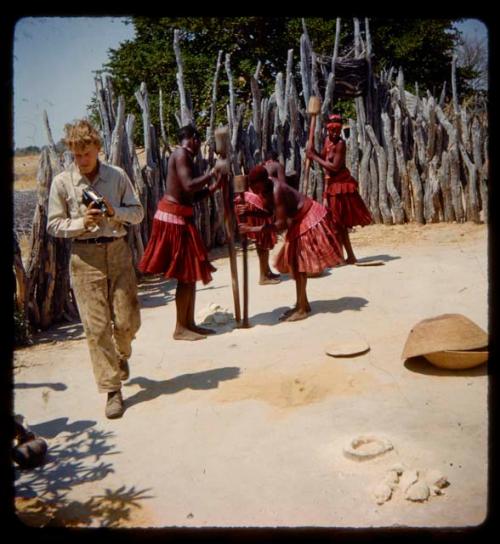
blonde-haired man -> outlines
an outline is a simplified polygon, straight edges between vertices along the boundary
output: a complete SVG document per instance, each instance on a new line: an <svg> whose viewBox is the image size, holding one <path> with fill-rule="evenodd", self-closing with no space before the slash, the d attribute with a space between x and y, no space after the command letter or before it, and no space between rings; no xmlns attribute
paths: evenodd
<svg viewBox="0 0 500 544"><path fill-rule="evenodd" d="M70 266L71 282L88 344L94 374L99 392L108 394L105 413L108 418L121 417L124 410L120 383L129 377L128 360L131 354L131 343L140 326L140 316L135 273L132 262L131 253L125 237L127 233L125 226L140 223L144 215L141 203L128 176L121 168L100 162L98 157L101 146L101 140L98 132L86 119L65 126L65 144L72 153L75 160L69 167L54 178L50 189L47 230L52 236L73 239ZM103 213L93 202L87 205L83 203L83 190L90 186L103 195L107 210Z"/></svg>

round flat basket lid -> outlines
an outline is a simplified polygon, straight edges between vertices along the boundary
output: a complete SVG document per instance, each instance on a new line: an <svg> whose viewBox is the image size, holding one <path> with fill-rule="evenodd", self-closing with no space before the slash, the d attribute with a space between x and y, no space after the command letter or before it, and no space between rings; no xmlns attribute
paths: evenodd
<svg viewBox="0 0 500 544"><path fill-rule="evenodd" d="M481 348L485 348L488 344L488 337L485 331L467 317L461 314L443 314L432 318L425 319L416 324L411 330L406 341L402 354L402 359L433 353L451 350L471 350Z"/></svg>
<svg viewBox="0 0 500 544"><path fill-rule="evenodd" d="M356 332L351 330L347 330L345 331L337 331L335 334L335 338L325 349L326 354L336 357L346 357L358 355L364 353L370 349L370 347L366 340Z"/></svg>
<svg viewBox="0 0 500 544"><path fill-rule="evenodd" d="M426 354L425 357L430 363L439 368L460 370L472 368L478 366L487 362L489 353L487 350L446 350L438 352Z"/></svg>

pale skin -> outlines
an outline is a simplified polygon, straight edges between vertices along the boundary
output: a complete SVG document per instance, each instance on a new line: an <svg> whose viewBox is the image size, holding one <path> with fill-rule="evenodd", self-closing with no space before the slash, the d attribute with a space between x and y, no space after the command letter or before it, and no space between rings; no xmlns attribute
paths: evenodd
<svg viewBox="0 0 500 544"><path fill-rule="evenodd" d="M267 195L272 191L272 201L276 216L276 221L274 224L274 228L279 231L286 229L287 225L303 206L305 201L305 196L287 184L278 180L277 178L272 178L273 186L272 188L269 181L259 181L252 186L252 190L258 194ZM296 302L294 306L283 313L279 319L282 321L297 321L307 318L311 312L311 308L308 300L306 291L307 279L307 273L299 271L292 266L292 274L294 278L296 286ZM241 223L240 228L240 232L259 232L264 228L270 228L269 225L251 227ZM236 210L237 214L242 214L246 211L244 205L239 205Z"/></svg>
<svg viewBox="0 0 500 544"><path fill-rule="evenodd" d="M96 144L92 143L82 147L72 148L71 151L73 153L74 161L78 169L80 174L84 176L93 184L97 176L99 167L98 160L98 155L101 148ZM104 214L98 209L96 209L94 203L90 203L87 207L84 217L84 226L88 231L99 224ZM114 216L115 212L113 207L107 199L103 197L108 209L107 215L110 217Z"/></svg>
<svg viewBox="0 0 500 544"><path fill-rule="evenodd" d="M195 193L207 185L215 174L216 182L208 188L211 194L221 186L223 175L217 170L193 178L194 166L193 159L199 149L201 141L195 136L193 137L182 140L181 147L176 148L171 155L168 164L166 191L165 199L184 205L191 205L196 199ZM203 339L210 334L216 334L213 330L195 325L194 315L196 288L195 282L186 283L178 281L175 295L177 315L176 326L172 337L177 340L186 340L193 341Z"/></svg>
<svg viewBox="0 0 500 544"><path fill-rule="evenodd" d="M340 135L342 129L340 124L328 128L328 138L334 144L327 154L325 149L320 156L308 142L306 149L306 156L310 159L315 161L323 167L326 175L331 174L335 174L345 167L346 144ZM339 234L339 240L346 251L347 255L346 263L353 264L357 262L349 237L348 228L343 225L336 224ZM324 202L325 206L328 203Z"/></svg>

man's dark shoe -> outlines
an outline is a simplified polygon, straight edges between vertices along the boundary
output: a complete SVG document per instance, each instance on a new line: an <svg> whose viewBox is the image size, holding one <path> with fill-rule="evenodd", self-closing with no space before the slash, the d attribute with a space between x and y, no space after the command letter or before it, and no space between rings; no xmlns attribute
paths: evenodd
<svg viewBox="0 0 500 544"><path fill-rule="evenodd" d="M106 405L105 412L106 417L110 419L119 418L123 415L124 411L123 399L122 398L121 390L116 391L108 393L107 401Z"/></svg>
<svg viewBox="0 0 500 544"><path fill-rule="evenodd" d="M130 374L130 370L129 367L128 360L124 359L125 360L120 360L119 364L120 368L120 377L121 381L125 381L129 379Z"/></svg>

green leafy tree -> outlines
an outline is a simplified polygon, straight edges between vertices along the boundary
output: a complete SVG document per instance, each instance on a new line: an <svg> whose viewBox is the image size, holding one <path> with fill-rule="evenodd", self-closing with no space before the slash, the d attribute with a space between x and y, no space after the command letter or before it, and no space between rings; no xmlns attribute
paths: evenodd
<svg viewBox="0 0 500 544"><path fill-rule="evenodd" d="M178 127L175 117L179 107L176 77L177 67L173 46L174 29L180 29L180 44L184 68L185 86L191 97L196 125L203 130L208 126L213 76L219 49L231 55L231 67L237 99L251 105L250 76L254 73L259 59L262 64L259 83L265 97L273 93L276 74L280 71L285 72L288 48L294 49L294 67L298 91L301 91L299 64L300 56L300 37L303 31L302 19L292 17L134 17L129 21L135 28L136 37L109 51L109 60L103 68L112 76L116 95L124 95L126 103L126 111L141 115L134 95L143 80L147 84L153 125L159 126L159 90L162 89L165 124L169 139L173 140ZM370 30L372 35L375 71L392 66L403 67L406 84L410 90L417 81L421 90L428 89L437 93L445 80L449 80L452 53L460 35L453 27L454 19L394 19L370 18ZM315 51L327 63L333 52L336 22L334 18L306 18L307 30ZM216 121L225 122L228 97L228 83L225 69L223 65L219 75L218 97ZM343 19L340 40L340 55L346 55L353 46L353 26L351 20ZM352 101L338 103L339 108L344 114L353 111ZM140 142L142 137L142 123L136 122L136 141ZM459 70L461 89L470 75ZM89 110L96 116L95 99ZM360 29L364 32L364 19Z"/></svg>

